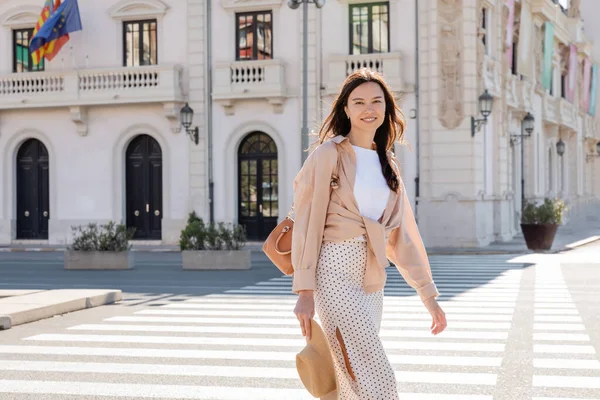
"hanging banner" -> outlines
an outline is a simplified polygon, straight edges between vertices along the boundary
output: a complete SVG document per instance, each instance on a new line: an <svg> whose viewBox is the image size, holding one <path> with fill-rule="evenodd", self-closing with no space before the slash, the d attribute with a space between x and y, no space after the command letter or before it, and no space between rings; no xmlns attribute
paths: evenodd
<svg viewBox="0 0 600 400"><path fill-rule="evenodd" d="M591 92L590 96L589 113L590 115L595 116L596 106L597 91L598 81L598 67L595 63L592 67L591 78L591 88L590 92Z"/></svg>
<svg viewBox="0 0 600 400"><path fill-rule="evenodd" d="M532 64L531 60L533 52L531 42L533 34L532 33L532 16L529 3L524 0L521 4L521 12L519 32L518 59L517 57L517 70L519 74L532 78L533 77Z"/></svg>
<svg viewBox="0 0 600 400"><path fill-rule="evenodd" d="M570 49L567 80L566 85L566 99L572 103L576 102L575 101L576 84L577 74L577 48L574 44L570 44Z"/></svg>
<svg viewBox="0 0 600 400"><path fill-rule="evenodd" d="M581 107L585 110L589 110L590 90L590 82L591 64L590 59L586 57L584 60L583 69L584 67L583 76L583 81L581 91L582 94L581 99Z"/></svg>
<svg viewBox="0 0 600 400"><path fill-rule="evenodd" d="M551 90L552 80L552 61L554 46L554 25L546 20L545 25L544 47L542 79L542 84L547 90Z"/></svg>
<svg viewBox="0 0 600 400"><path fill-rule="evenodd" d="M509 66L512 65L513 51L513 37L514 15L514 0L505 0L505 4L507 5L508 9L508 19L506 29L506 36L505 34L506 39L505 44L507 61Z"/></svg>

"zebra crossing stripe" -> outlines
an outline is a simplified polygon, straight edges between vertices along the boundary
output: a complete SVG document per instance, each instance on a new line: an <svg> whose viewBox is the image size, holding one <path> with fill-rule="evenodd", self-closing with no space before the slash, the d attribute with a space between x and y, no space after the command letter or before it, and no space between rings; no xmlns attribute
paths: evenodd
<svg viewBox="0 0 600 400"><path fill-rule="evenodd" d="M274 327L268 328L213 326L161 325L110 324L83 324L67 328L67 330L96 331L150 332L205 333L234 334L281 335L293 335L300 336L300 328L278 328ZM448 330L443 335L445 339L470 339L493 340L506 340L508 336L508 332L462 331L456 331ZM397 330L384 330L380 330L380 337L384 338L388 337L395 338L419 338L438 339L425 330L409 330L405 329Z"/></svg>
<svg viewBox="0 0 600 400"><path fill-rule="evenodd" d="M264 352L254 351L250 352L236 351L209 351L189 349L185 350L175 349L129 348L115 348L62 346L24 346L0 345L0 354L45 355L111 357L126 357L184 359L211 359L234 360L271 361L293 361L297 352ZM403 365L432 365L500 367L502 361L501 357L447 356L405 355L389 354L388 358L392 364Z"/></svg>
<svg viewBox="0 0 600 400"><path fill-rule="evenodd" d="M183 399L208 399L237 400L241 399L254 400L278 400L282 399L295 400L306 400L314 398L304 389L268 388L242 387L224 387L176 385L139 384L131 383L123 384L100 382L86 382L17 380L0 380L0 393L43 394L91 396L109 396L117 398L131 397L138 398Z"/></svg>
<svg viewBox="0 0 600 400"><path fill-rule="evenodd" d="M533 377L533 387L573 388L586 389L600 389L600 377L574 376L557 376L535 375Z"/></svg>
<svg viewBox="0 0 600 400"><path fill-rule="evenodd" d="M533 333L533 341L590 341L590 337L586 334L566 333Z"/></svg>
<svg viewBox="0 0 600 400"><path fill-rule="evenodd" d="M298 326L298 321L294 319L274 319L258 318L254 319L244 318L226 318L192 317L160 317L138 316L117 316L104 319L110 322L152 322L175 323L214 324L237 325L268 325L291 326ZM460 329L476 329L485 330L490 329L505 330L509 330L511 323L493 322L452 321L452 327ZM397 327L419 327L423 328L428 326L429 321L395 321L383 320L382 327L386 328Z"/></svg>
<svg viewBox="0 0 600 400"><path fill-rule="evenodd" d="M298 379L298 374L296 368L250 368L226 366L168 365L113 363L58 362L54 361L24 361L2 360L0 371L38 371L88 373L161 375L178 376L228 377L237 378L264 378L287 379ZM496 375L487 373L435 372L396 372L396 380L400 383L460 384L467 385L496 385Z"/></svg>
<svg viewBox="0 0 600 400"><path fill-rule="evenodd" d="M534 368L557 369L570 369L593 370L600 370L600 361L595 359L568 359L534 358L533 363Z"/></svg>
<svg viewBox="0 0 600 400"><path fill-rule="evenodd" d="M577 354L595 354L595 350L593 346L585 345L548 345L534 344L533 349L534 353L554 353Z"/></svg>
<svg viewBox="0 0 600 400"><path fill-rule="evenodd" d="M292 310L284 311L272 311L268 312L262 311L230 311L224 312L221 310L199 310L147 309L135 312L134 315L184 315L207 316L222 316L226 315L229 317L262 317L266 314L270 317L288 317L292 314ZM511 321L513 317L510 315L471 314L458 314L451 312L446 312L447 319L466 321ZM389 313L385 313L386 319L391 320L395 319L406 320L431 320L431 316L425 312L415 313L398 313L393 314Z"/></svg>
<svg viewBox="0 0 600 400"><path fill-rule="evenodd" d="M17 380L0 380L0 393L25 394L43 394L66 395L95 396L109 396L117 398L133 397L138 398L188 399L251 400L315 400L305 389L288 389L244 387L218 387L179 385L136 384L130 383L124 384L110 383L51 381ZM492 400L493 396L471 395L447 395L399 392L399 397L404 400Z"/></svg>
<svg viewBox="0 0 600 400"><path fill-rule="evenodd" d="M250 300L254 305L259 304L265 304L280 305L287 304L294 306L297 301L297 296L289 294L288 296L269 296L265 298L258 298L257 296L245 295L234 295L212 294L196 299L189 299L184 303L191 304L247 304ZM493 301L483 302L462 298L455 297L450 300L443 299L438 301L442 307L469 305L469 307L494 308L499 308L514 307L516 304L515 300L509 301ZM404 297L395 297L388 294L384 298L384 307L409 305L423 307L422 302L418 296Z"/></svg>
<svg viewBox="0 0 600 400"><path fill-rule="evenodd" d="M109 343L133 343L156 344L186 344L209 345L238 346L296 347L300 349L306 345L306 341L302 339L290 339L227 337L198 337L130 335L84 335L62 334L40 334L23 339L30 341L84 342ZM501 343L487 343L433 342L401 341L384 341L384 348L400 350L434 350L457 351L486 352L504 352L505 345Z"/></svg>
<svg viewBox="0 0 600 400"><path fill-rule="evenodd" d="M225 303L221 304L209 303L190 303L186 302L177 304L165 304L158 308L172 310L177 309L184 309L195 310L193 309L206 310L212 309L219 310L239 310L237 311L247 310L260 311L264 313L270 313L274 311L281 311L292 312L294 308L295 303L291 303L282 305L278 304L231 304ZM482 313L489 314L489 310L485 307L476 307L467 304L447 303L443 305L445 312L457 312L473 314L477 314ZM389 316L389 315L402 314L408 312L426 312L426 308L422 305L396 305L384 310L384 315ZM514 314L514 308L507 307L494 309L494 314ZM567 311L572 314L572 309ZM229 311L220 311L224 313Z"/></svg>

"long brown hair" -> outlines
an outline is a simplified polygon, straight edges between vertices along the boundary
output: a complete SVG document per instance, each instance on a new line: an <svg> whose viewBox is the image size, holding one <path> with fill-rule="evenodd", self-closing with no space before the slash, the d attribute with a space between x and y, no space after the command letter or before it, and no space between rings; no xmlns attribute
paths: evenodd
<svg viewBox="0 0 600 400"><path fill-rule="evenodd" d="M396 102L389 87L380 74L375 71L365 68L352 72L346 79L339 94L333 103L331 112L320 128L317 144L322 144L326 139L340 135L347 136L351 128L351 124L344 110L352 91L363 83L372 82L378 83L383 92L386 106L385 117L383 123L377 130L374 138L383 174L391 190L397 191L399 187L399 181L388 161L387 151L393 148L395 142L402 142L406 125L403 114Z"/></svg>

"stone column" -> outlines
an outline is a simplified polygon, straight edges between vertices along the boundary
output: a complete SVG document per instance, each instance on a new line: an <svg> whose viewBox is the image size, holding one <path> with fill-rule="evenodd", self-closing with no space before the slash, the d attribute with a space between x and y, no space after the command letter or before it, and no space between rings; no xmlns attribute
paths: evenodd
<svg viewBox="0 0 600 400"><path fill-rule="evenodd" d="M421 197L419 201L419 216L420 230L427 246L479 246L488 244L493 238L493 202L484 200L484 185L483 164L485 155L483 129L471 136L470 116L480 117L477 101L478 97L477 47L475 41L478 29L478 15L480 11L476 0L430 0L419 1L420 33L421 139ZM487 129L493 129L493 120L489 120Z"/></svg>
<svg viewBox="0 0 600 400"><path fill-rule="evenodd" d="M206 100L207 95L206 86L206 13L204 0L187 0L188 8L187 18L188 56L188 71L189 105L194 111L194 126L198 126L200 130L198 147L190 139L186 138L189 143L189 209L197 212L205 221L209 221L208 176L207 151ZM182 130L182 134L187 134Z"/></svg>

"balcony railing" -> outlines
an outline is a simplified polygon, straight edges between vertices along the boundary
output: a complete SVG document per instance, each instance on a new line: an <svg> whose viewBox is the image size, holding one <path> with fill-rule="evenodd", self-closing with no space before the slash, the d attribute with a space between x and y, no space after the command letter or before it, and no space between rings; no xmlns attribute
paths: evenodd
<svg viewBox="0 0 600 400"><path fill-rule="evenodd" d="M91 69L18 73L0 75L0 109L6 109L66 106L78 106L135 103L164 102L178 102L183 101L182 76L182 69L180 65L165 66L123 67L117 68Z"/></svg>
<svg viewBox="0 0 600 400"><path fill-rule="evenodd" d="M275 112L281 112L283 101L287 94L287 87L285 81L285 66L280 60L255 60L253 61L239 61L217 65L214 74L214 87L212 95L214 100L221 103L229 114L233 113L233 106L236 101L247 99L265 99L274 106Z"/></svg>
<svg viewBox="0 0 600 400"><path fill-rule="evenodd" d="M586 113L583 117L583 134L584 138L591 138L600 139L600 133L596 126L596 119L592 116Z"/></svg>
<svg viewBox="0 0 600 400"><path fill-rule="evenodd" d="M546 122L557 125L559 124L560 114L559 101L560 99L550 95L549 93L545 93L543 97L543 118Z"/></svg>
<svg viewBox="0 0 600 400"><path fill-rule="evenodd" d="M363 68L368 68L376 71L382 74L393 91L403 91L407 89L402 78L402 68L403 61L401 53L397 52L391 53L378 53L354 55L334 55L329 58L327 72L326 94L334 94L338 92L345 79L354 71Z"/></svg>
<svg viewBox="0 0 600 400"><path fill-rule="evenodd" d="M534 86L532 82L527 80L519 80L517 83L517 88L519 96L519 102L520 108L526 111L533 111L533 101Z"/></svg>
<svg viewBox="0 0 600 400"><path fill-rule="evenodd" d="M578 112L576 107L570 102L563 98L559 98L560 124L574 131L577 131L577 126Z"/></svg>

